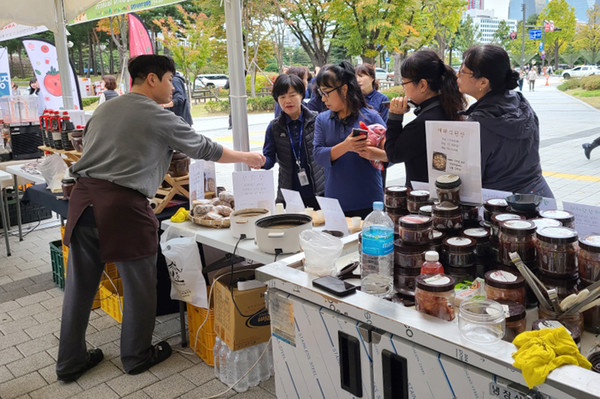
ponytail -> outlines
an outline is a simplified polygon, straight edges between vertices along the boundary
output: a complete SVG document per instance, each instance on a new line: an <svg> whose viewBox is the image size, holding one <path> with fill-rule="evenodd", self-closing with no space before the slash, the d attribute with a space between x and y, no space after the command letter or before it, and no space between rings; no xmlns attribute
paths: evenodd
<svg viewBox="0 0 600 399"><path fill-rule="evenodd" d="M441 78L441 84L439 89L441 105L450 120L461 120L462 116L458 113L467 107L467 102L465 98L460 92L457 83L457 77L453 69L448 65L442 63L443 65L443 72Z"/></svg>

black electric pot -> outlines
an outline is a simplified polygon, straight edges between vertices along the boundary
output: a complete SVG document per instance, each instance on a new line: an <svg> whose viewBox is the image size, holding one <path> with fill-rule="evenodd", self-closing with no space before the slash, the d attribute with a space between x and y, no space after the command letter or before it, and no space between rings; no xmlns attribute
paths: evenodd
<svg viewBox="0 0 600 399"><path fill-rule="evenodd" d="M260 250L266 253L276 254L285 253L295 253L300 251L299 236L302 231L312 229L312 217L304 214L279 214L261 218L255 222L256 230L256 234L255 241Z"/></svg>

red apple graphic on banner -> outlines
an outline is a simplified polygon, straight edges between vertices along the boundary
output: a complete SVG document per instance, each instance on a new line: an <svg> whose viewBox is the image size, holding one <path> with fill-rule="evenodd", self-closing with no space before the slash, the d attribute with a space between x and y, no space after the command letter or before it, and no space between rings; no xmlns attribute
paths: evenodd
<svg viewBox="0 0 600 399"><path fill-rule="evenodd" d="M44 85L49 94L53 96L58 97L62 95L62 90L60 80L60 72L53 67L52 66L47 73L44 79Z"/></svg>

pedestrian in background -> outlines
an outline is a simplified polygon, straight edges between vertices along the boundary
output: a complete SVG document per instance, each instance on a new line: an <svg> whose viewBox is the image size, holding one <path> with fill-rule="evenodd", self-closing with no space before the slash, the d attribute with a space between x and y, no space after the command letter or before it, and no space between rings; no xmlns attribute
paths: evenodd
<svg viewBox="0 0 600 399"><path fill-rule="evenodd" d="M111 75L105 75L102 77L104 84L105 90L99 95L98 105L100 105L107 101L119 96L119 93L115 90L117 86L117 81L115 76Z"/></svg>
<svg viewBox="0 0 600 399"><path fill-rule="evenodd" d="M185 77L181 73L177 71L173 78L172 82L174 89L172 99L168 104L164 104L163 106L173 112L177 115L183 118L190 126L193 125L193 122L190 110L190 107L187 94Z"/></svg>
<svg viewBox="0 0 600 399"><path fill-rule="evenodd" d="M582 145L582 146L584 150L584 154L588 160L590 159L591 151L595 148L599 146L600 146L600 137L598 137L591 143L586 143Z"/></svg>
<svg viewBox="0 0 600 399"><path fill-rule="evenodd" d="M372 108L378 112L384 121L387 121L389 110L389 98L385 95L378 91L379 87L379 83L376 78L375 69L372 64L364 63L356 66L356 77L366 101Z"/></svg>
<svg viewBox="0 0 600 399"><path fill-rule="evenodd" d="M535 87L535 83L538 76L537 71L536 73L535 67L531 67L527 74L527 78L529 85L529 91L534 91Z"/></svg>
<svg viewBox="0 0 600 399"><path fill-rule="evenodd" d="M464 112L468 121L479 121L481 140L481 176L483 188L526 194L533 193L549 198L554 197L542 174L539 152L539 119L521 92L513 91L517 87L518 73L511 69L509 56L504 49L495 45L480 45L469 48L463 55L463 63L459 72L457 81L460 92L474 97L477 101Z"/></svg>
<svg viewBox="0 0 600 399"><path fill-rule="evenodd" d="M525 71L522 68L519 73L519 81L518 79L519 90L522 91L525 77L526 75Z"/></svg>

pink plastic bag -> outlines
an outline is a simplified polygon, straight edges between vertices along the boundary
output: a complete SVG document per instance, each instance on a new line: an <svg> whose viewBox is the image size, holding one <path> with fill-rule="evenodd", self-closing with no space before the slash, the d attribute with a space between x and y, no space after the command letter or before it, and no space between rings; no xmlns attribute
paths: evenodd
<svg viewBox="0 0 600 399"><path fill-rule="evenodd" d="M372 146L379 147L381 143L385 138L386 129L383 125L379 124L373 124L368 126L361 121L360 120L359 124L361 128L368 131L367 138ZM370 161L373 166L374 167L379 170L384 170L384 162L377 160L374 161Z"/></svg>

